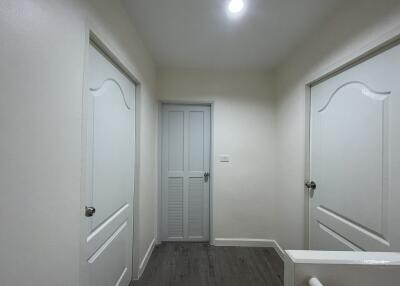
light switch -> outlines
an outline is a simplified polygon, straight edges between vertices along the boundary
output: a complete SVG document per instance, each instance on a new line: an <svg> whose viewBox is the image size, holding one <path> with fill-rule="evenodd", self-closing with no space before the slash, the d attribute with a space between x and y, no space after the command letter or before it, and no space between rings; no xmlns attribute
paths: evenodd
<svg viewBox="0 0 400 286"><path fill-rule="evenodd" d="M219 161L222 162L230 162L230 156L228 155L220 155L219 157Z"/></svg>

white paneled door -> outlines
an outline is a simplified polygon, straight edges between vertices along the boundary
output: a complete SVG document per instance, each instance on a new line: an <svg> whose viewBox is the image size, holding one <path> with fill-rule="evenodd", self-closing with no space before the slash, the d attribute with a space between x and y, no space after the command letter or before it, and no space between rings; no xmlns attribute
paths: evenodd
<svg viewBox="0 0 400 286"><path fill-rule="evenodd" d="M327 250L382 251L400 251L400 77L400 46L395 46L312 87L311 92L311 165L310 180L315 181L315 186L310 185L310 248Z"/></svg>
<svg viewBox="0 0 400 286"><path fill-rule="evenodd" d="M83 271L87 285L98 286L127 286L131 280L132 258L132 242L133 238L132 223L133 218L132 209L134 181L134 136L135 84L124 74L100 51L91 44L89 54L88 80L86 93L87 107L87 123L86 198L84 240L83 252L84 260Z"/></svg>
<svg viewBox="0 0 400 286"><path fill-rule="evenodd" d="M162 240L167 241L209 241L209 190L210 182L209 178L210 164L210 106L190 105L167 105L163 105L162 125Z"/></svg>

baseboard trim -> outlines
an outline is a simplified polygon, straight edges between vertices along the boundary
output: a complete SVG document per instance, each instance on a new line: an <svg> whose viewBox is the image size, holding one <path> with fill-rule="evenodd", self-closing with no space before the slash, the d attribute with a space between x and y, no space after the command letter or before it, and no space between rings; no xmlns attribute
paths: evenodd
<svg viewBox="0 0 400 286"><path fill-rule="evenodd" d="M240 238L215 238L212 243L216 246L227 246L248 247L273 247L284 262L286 259L286 254L285 252L276 241L277 240L263 239L262 239Z"/></svg>
<svg viewBox="0 0 400 286"><path fill-rule="evenodd" d="M281 259L285 262L288 257L285 250L283 250L283 248L274 240L275 247L274 245L274 247Z"/></svg>
<svg viewBox="0 0 400 286"><path fill-rule="evenodd" d="M145 254L145 255L139 265L138 277L134 280L139 280L143 273L145 269L153 251L155 247L156 243L156 239L154 238L150 244Z"/></svg>

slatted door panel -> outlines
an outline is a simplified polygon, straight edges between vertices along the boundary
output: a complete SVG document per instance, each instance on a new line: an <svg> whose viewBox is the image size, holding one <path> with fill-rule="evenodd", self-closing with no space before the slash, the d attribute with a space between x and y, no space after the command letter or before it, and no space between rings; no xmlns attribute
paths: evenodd
<svg viewBox="0 0 400 286"><path fill-rule="evenodd" d="M204 205L203 178L191 177L193 178L189 178L188 203L188 236L194 238L201 238L203 234L204 230Z"/></svg>
<svg viewBox="0 0 400 286"><path fill-rule="evenodd" d="M183 188L183 178L168 178L167 194L166 195L167 202L166 211L167 211L166 215L167 223L167 233L169 238L183 238L184 234L184 222L183 218L184 214Z"/></svg>
<svg viewBox="0 0 400 286"><path fill-rule="evenodd" d="M164 105L163 110L162 168L162 239L172 241L207 241L209 237L209 180L203 174L209 171L210 141L210 108L206 106L182 105Z"/></svg>

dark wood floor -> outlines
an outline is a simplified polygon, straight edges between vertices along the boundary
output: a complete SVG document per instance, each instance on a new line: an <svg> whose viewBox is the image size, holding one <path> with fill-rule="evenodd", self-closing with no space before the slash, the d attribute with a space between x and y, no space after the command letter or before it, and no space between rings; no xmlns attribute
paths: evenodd
<svg viewBox="0 0 400 286"><path fill-rule="evenodd" d="M134 286L162 286L166 285L183 286L260 286L283 286L283 262L273 248L218 247L211 246L205 243L163 243L156 247L140 280L133 283Z"/></svg>

